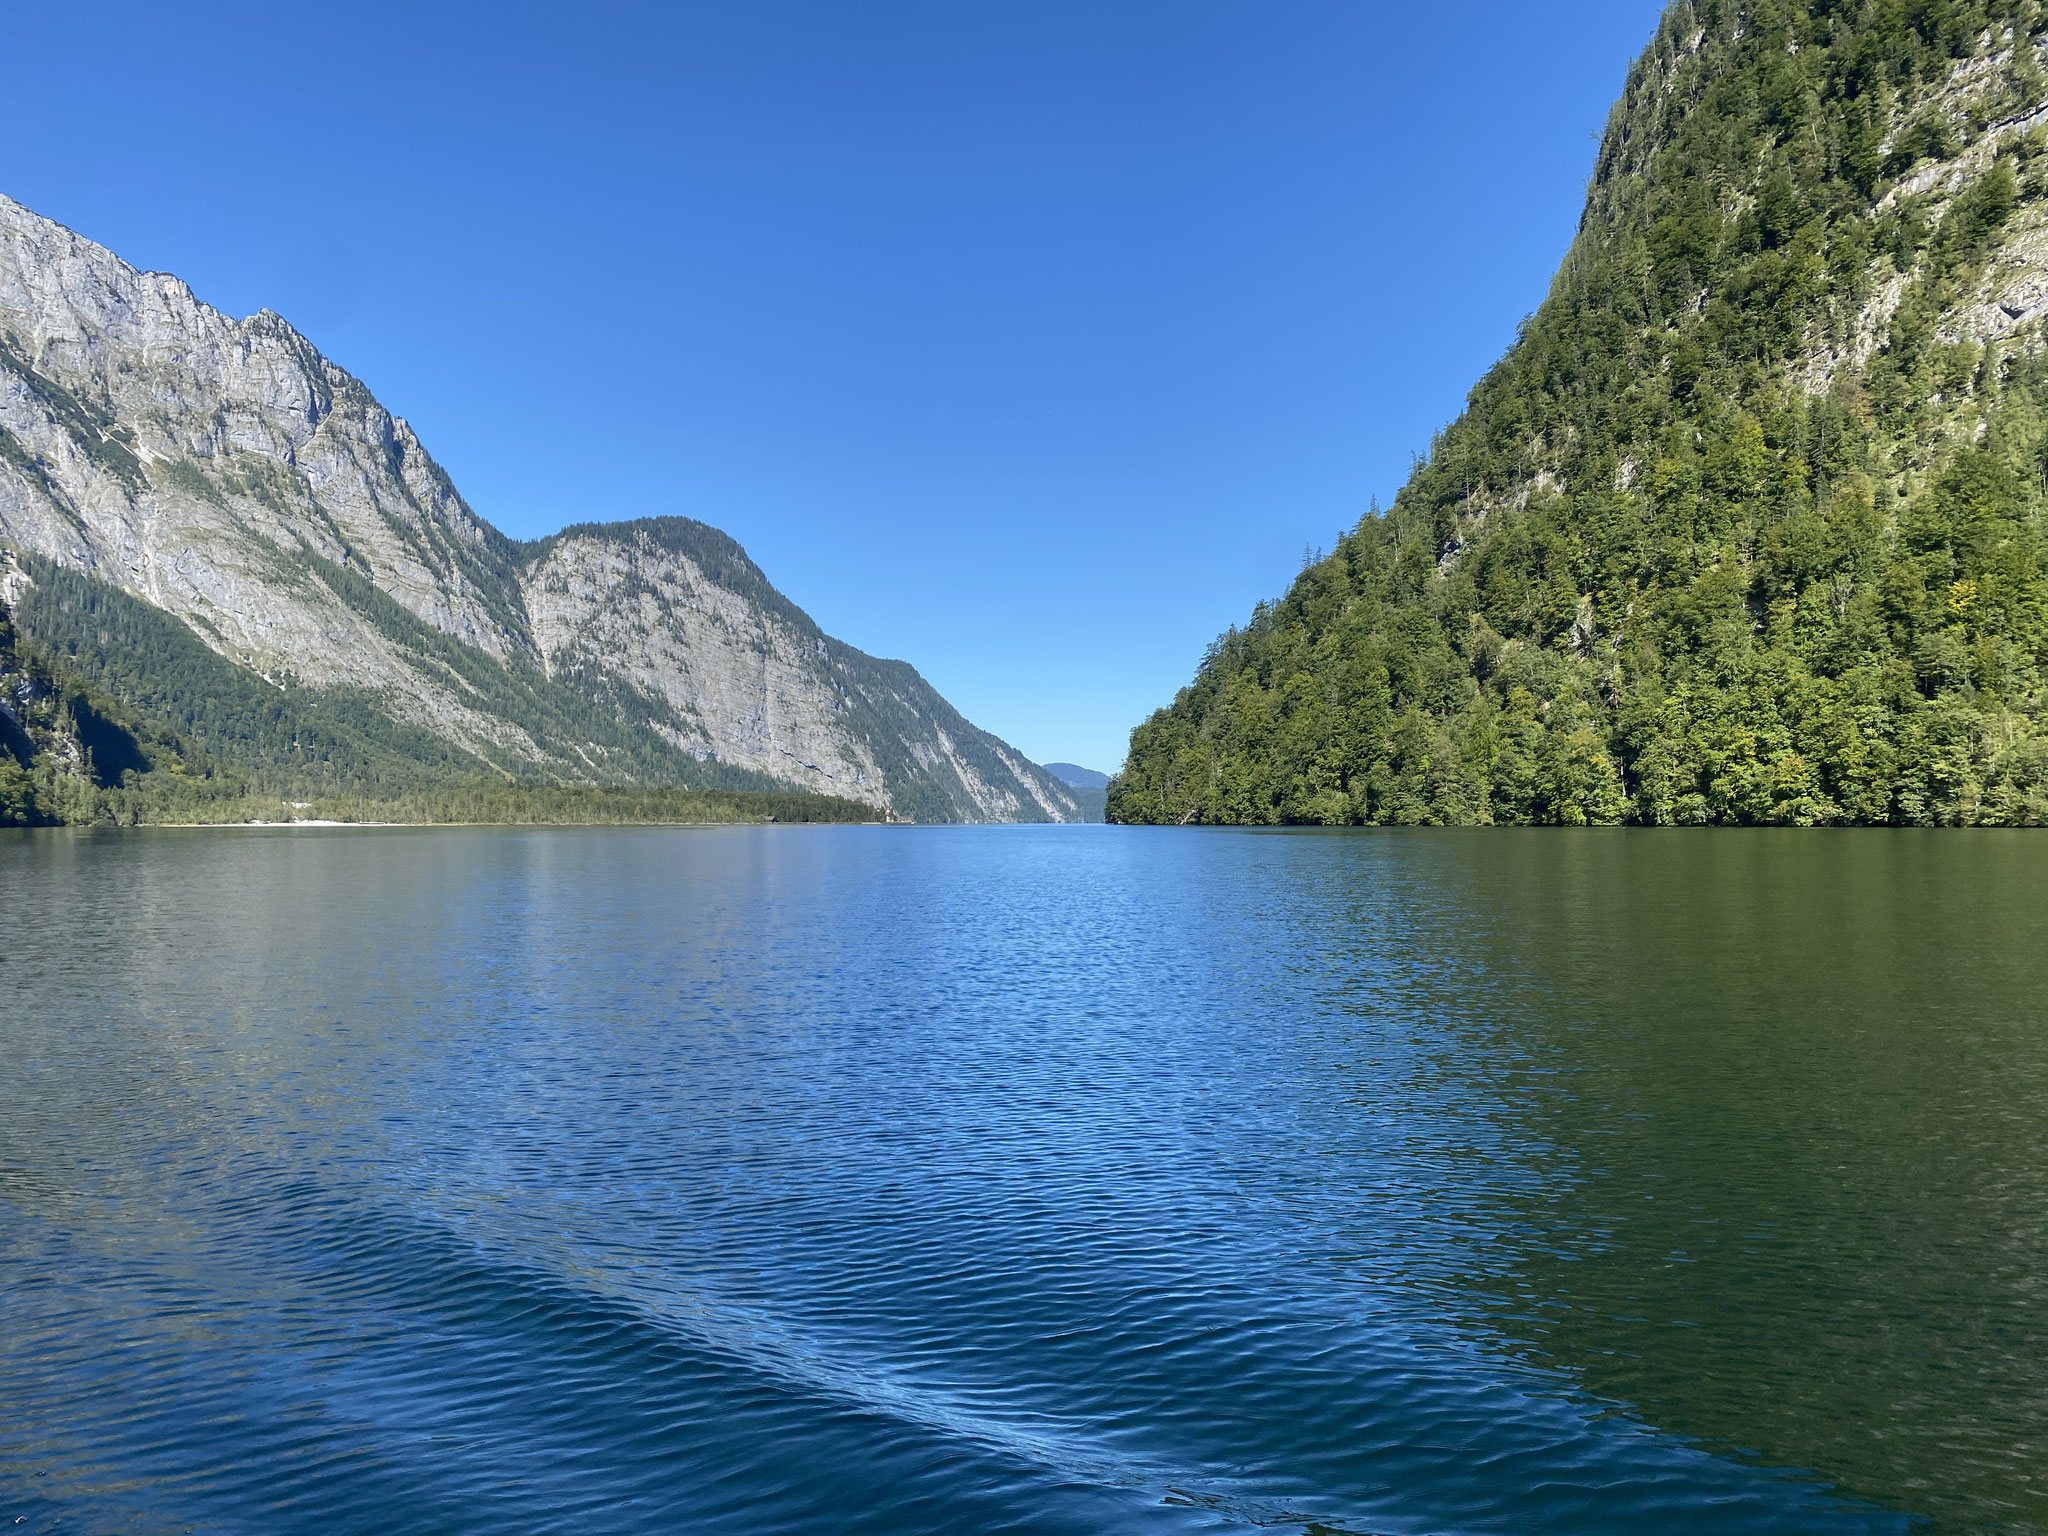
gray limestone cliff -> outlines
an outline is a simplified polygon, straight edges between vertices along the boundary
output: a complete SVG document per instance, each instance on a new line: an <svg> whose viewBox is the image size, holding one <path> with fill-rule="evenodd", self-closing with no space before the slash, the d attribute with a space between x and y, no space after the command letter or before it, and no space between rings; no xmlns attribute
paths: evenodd
<svg viewBox="0 0 2048 1536"><path fill-rule="evenodd" d="M179 278L137 271L103 248L0 196L0 591L28 637L131 708L176 727L207 752L277 786L346 787L482 775L525 782L796 788L841 795L914 820L1075 820L1081 815L1067 787L958 715L908 664L873 659L822 634L724 534L684 518L578 526L530 545L508 539L471 509L407 424L272 312L238 320L204 305Z"/></svg>

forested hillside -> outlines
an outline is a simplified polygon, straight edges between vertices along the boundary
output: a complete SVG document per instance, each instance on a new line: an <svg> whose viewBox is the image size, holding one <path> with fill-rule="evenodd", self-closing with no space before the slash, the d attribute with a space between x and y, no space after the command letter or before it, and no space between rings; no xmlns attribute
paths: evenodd
<svg viewBox="0 0 2048 1536"><path fill-rule="evenodd" d="M0 600L0 827L309 820L357 822L546 824L864 822L877 819L874 807L854 800L785 790L512 784L479 771L458 778L453 761L409 758L375 709L348 710L343 699L242 684L238 671L194 640L175 620L129 598L110 605L77 603L76 632L91 632L102 651L126 659L115 674L147 690L158 714L180 719L189 736L125 705L25 638L12 610ZM109 590L49 583L74 598L105 598ZM230 753L226 764L194 745L193 734ZM38 587L0 580L1 595ZM254 776L237 769L233 759L257 763ZM278 791L281 776L297 788Z"/></svg>
<svg viewBox="0 0 2048 1536"><path fill-rule="evenodd" d="M9 608L0 600L0 827L100 820L136 821L142 799L191 801L240 793L240 782L215 776L174 734L145 721L58 668L23 642ZM145 793L136 788L146 781L152 787Z"/></svg>
<svg viewBox="0 0 2048 1536"><path fill-rule="evenodd" d="M1108 802L1112 820L1177 823L1757 823L2038 824L2048 819L2048 582L2043 569L2048 483L2048 80L2039 0L1707 0L1670 9L1610 117L1577 236L1547 299L1383 514L1375 511L1204 658L1193 684L1138 729Z"/></svg>

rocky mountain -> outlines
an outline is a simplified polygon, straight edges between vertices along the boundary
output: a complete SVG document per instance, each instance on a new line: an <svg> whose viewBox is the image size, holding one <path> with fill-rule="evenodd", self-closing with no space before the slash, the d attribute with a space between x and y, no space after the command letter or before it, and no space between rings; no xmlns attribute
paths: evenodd
<svg viewBox="0 0 2048 1536"><path fill-rule="evenodd" d="M577 526L530 545L508 539L470 508L409 427L273 312L236 320L207 306L178 277L138 271L91 241L0 197L0 591L25 637L71 675L204 754L279 792L396 787L452 780L806 790L847 797L914 820L1067 820L1080 814L1062 783L962 718L909 665L871 658L822 634L723 533L684 518Z"/></svg>
<svg viewBox="0 0 2048 1536"><path fill-rule="evenodd" d="M1191 685L1134 733L1127 766L1108 794L1111 819L1144 822L2038 824L2048 820L2048 9L2028 0L1678 0L1631 71L1602 141L1577 236L1545 300L1385 512L1374 511L1205 656Z"/></svg>

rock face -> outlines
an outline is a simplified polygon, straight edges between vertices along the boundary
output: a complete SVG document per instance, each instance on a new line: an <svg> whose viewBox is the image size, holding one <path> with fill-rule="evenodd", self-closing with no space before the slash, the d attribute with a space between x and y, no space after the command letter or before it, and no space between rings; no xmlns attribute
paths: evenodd
<svg viewBox="0 0 2048 1536"><path fill-rule="evenodd" d="M467 505L407 424L272 312L237 320L203 305L179 278L137 271L104 249L0 196L0 552L23 630L131 703L171 714L210 751L279 782L353 781L403 770L562 782L794 787L843 795L916 820L1074 820L1080 814L1065 786L959 716L907 665L873 659L825 637L722 533L682 518L578 527L531 545L507 539ZM219 677L135 604L172 617L213 656L277 691L267 710L318 717L341 746L313 760L299 731L266 756L194 679ZM117 646L114 634L153 634L153 644Z"/></svg>
<svg viewBox="0 0 2048 1536"><path fill-rule="evenodd" d="M803 788L876 803L883 793L896 811L923 819L1078 820L1081 812L1060 783L1000 741L971 726L904 663L880 661L826 637L805 614L773 588L734 542L715 530L680 518L573 527L535 545L520 574L533 639L552 677L616 679L670 711L654 728L691 758L741 767Z"/></svg>

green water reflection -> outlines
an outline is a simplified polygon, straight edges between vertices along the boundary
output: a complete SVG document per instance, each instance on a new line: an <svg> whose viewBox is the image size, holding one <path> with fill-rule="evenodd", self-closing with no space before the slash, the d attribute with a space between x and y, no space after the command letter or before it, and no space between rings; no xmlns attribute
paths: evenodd
<svg viewBox="0 0 2048 1536"><path fill-rule="evenodd" d="M1655 1425L1767 1464L1808 1468L1847 1492L1930 1517L1939 1529L2042 1529L2048 1513L2048 1334L2041 1311L2048 1254L2047 839L2023 834L1501 834L1439 844L1431 859L1462 893L1457 952L1488 981L1499 1008L1472 1026L1492 1055L1503 1127L1542 1170L1471 1282L1485 1318L1522 1356L1568 1372L1594 1394L1629 1404Z"/></svg>

